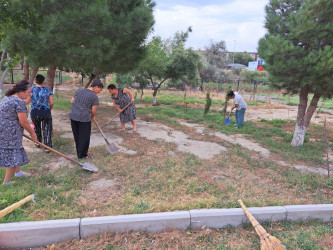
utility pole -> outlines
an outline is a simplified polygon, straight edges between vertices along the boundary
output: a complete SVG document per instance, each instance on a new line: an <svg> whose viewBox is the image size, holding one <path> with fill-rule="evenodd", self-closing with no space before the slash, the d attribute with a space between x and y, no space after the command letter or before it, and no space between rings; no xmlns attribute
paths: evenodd
<svg viewBox="0 0 333 250"><path fill-rule="evenodd" d="M236 40L234 40L234 47L233 60L233 65L234 67L234 62L235 50L236 44Z"/></svg>

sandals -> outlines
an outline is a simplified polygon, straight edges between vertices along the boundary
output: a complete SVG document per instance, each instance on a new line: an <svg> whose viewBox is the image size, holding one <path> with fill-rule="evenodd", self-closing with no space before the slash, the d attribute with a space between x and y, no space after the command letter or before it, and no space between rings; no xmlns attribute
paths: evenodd
<svg viewBox="0 0 333 250"><path fill-rule="evenodd" d="M83 157L83 159L90 159L94 158L90 155L88 153L86 157Z"/></svg>

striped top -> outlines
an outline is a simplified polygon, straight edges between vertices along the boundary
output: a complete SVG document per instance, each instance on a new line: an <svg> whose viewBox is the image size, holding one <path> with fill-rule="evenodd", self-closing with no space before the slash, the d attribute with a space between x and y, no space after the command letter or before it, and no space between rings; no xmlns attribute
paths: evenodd
<svg viewBox="0 0 333 250"><path fill-rule="evenodd" d="M84 122L90 122L91 120L91 110L93 106L97 106L99 105L99 101L97 95L92 91L88 89L84 88L85 89L79 89L74 95L75 100L69 115L69 118L75 121Z"/></svg>

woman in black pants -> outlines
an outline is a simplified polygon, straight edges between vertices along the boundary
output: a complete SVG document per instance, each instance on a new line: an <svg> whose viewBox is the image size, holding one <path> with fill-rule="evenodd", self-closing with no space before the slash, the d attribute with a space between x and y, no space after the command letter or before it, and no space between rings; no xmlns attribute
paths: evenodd
<svg viewBox="0 0 333 250"><path fill-rule="evenodd" d="M31 119L34 125L34 129L38 139L38 141L43 143L48 146L52 148L52 121L51 110L53 107L54 103L52 95L52 91L48 88L44 86L45 78L43 75L39 74L35 78L36 86L32 87L31 92L31 96L26 101L26 103L29 103L31 97ZM50 152L49 150L45 149L45 152ZM39 147L39 144L34 144L38 147Z"/></svg>
<svg viewBox="0 0 333 250"><path fill-rule="evenodd" d="M92 83L89 88L80 89L76 92L71 100L72 106L69 116L76 146L77 154L78 158L91 158L88 152L90 142L91 126L91 120L95 120L94 119L97 109L99 102L97 94L101 92L104 86L99 79L95 79Z"/></svg>

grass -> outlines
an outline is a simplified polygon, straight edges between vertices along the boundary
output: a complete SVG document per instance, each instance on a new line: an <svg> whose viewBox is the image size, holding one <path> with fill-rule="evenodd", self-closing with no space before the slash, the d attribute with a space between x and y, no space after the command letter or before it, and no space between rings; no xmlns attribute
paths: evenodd
<svg viewBox="0 0 333 250"><path fill-rule="evenodd" d="M305 144L299 148L292 147L290 143L292 139L292 133L284 129L283 126L290 126L294 127L294 122L289 120L275 119L270 121L262 119L258 124L248 121L244 127L237 129L233 126L223 126L223 113L212 109L204 118L203 109L193 108L188 108L187 112L184 111L184 107L180 105L175 106L163 106L139 108L137 109L138 115L150 115L145 119L148 121L159 121L171 125L176 122L169 118L185 119L190 122L202 124L210 128L215 129L227 134L238 133L244 134L249 138L261 143L265 147L269 148L272 152L280 154L283 158L307 161L309 160L316 164L324 164L322 156L324 152L324 144L319 141L316 143L309 143L309 138L311 135L309 132L306 136ZM313 126L311 130L316 134L321 133L321 128ZM231 119L231 124L235 123L234 115ZM263 126L264 122L268 126Z"/></svg>
<svg viewBox="0 0 333 250"><path fill-rule="evenodd" d="M63 110L63 111L71 109L72 105L70 101L71 100L67 98L57 97L59 98L55 98L55 100L54 109L59 110Z"/></svg>
<svg viewBox="0 0 333 250"><path fill-rule="evenodd" d="M230 227L222 229L191 229L184 231L178 231L174 230L160 233L130 232L122 234L108 233L102 235L94 236L79 241L75 240L57 244L56 247L62 249L139 249L200 249L260 249L260 241L251 225L245 224L241 227L234 228ZM287 249L301 250L314 250L331 249L333 242L333 227L332 223L325 223L315 220L308 222L280 222L266 223L262 224L270 234L276 237L285 245Z"/></svg>
<svg viewBox="0 0 333 250"><path fill-rule="evenodd" d="M184 96L185 92L173 91L159 91L157 95L157 103L163 105L185 104ZM198 92L191 92L187 91L186 101L188 104L199 105L204 105L206 102L206 97L205 99L206 92L196 91ZM212 105L219 106L223 107L224 103L224 98L225 94L222 92L219 93L213 92L211 94L212 101ZM145 90L144 92L143 101L138 98L136 99L136 103L152 104L153 100L152 91L150 90ZM260 105L266 102L258 100L257 102L254 101L246 103L251 106L256 105Z"/></svg>

